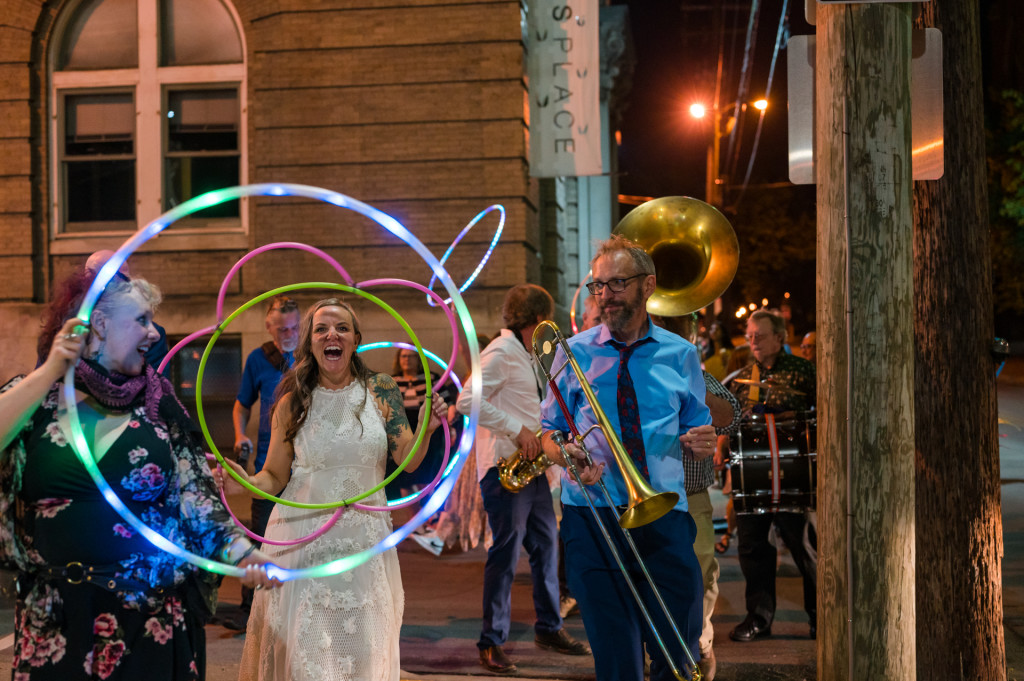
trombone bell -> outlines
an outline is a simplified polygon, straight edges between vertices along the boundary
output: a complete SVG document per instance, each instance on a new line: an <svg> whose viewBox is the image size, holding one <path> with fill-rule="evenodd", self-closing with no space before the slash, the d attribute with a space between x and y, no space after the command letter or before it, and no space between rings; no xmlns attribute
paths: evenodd
<svg viewBox="0 0 1024 681"><path fill-rule="evenodd" d="M631 501L625 512L620 516L618 521L621 527L628 529L640 527L653 522L673 509L678 502L679 496L676 492L657 492L646 483L642 476L638 476L643 485L641 489L634 491L627 482Z"/></svg>

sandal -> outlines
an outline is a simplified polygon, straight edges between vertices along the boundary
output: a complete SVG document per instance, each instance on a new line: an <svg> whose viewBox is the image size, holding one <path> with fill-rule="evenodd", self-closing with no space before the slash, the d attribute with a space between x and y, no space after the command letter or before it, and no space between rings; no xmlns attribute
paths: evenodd
<svg viewBox="0 0 1024 681"><path fill-rule="evenodd" d="M724 554L728 550L730 543L733 534L727 531L723 535L719 541L715 545L715 551L720 554Z"/></svg>

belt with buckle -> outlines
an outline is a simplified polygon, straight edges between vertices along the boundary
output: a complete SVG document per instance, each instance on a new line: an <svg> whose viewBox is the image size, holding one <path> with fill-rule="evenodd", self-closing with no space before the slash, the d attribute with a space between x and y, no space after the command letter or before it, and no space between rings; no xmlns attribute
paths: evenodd
<svg viewBox="0 0 1024 681"><path fill-rule="evenodd" d="M121 577L116 574L116 569L124 569L118 564L102 566L85 565L78 561L72 561L63 566L40 566L34 572L36 577L51 580L64 579L68 584L75 585L86 583L94 585L111 592L133 591L156 595L162 594L166 589L153 587L147 583L138 580Z"/></svg>

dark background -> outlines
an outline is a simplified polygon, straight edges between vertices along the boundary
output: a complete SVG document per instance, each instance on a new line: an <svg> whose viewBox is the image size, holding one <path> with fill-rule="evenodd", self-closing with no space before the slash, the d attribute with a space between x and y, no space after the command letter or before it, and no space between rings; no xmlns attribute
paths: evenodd
<svg viewBox="0 0 1024 681"><path fill-rule="evenodd" d="M780 21L786 6L781 43L749 182L743 184L754 146L759 113L751 107L737 115L733 152L729 153L729 137L722 137L720 171L726 182L721 208L735 229L740 245L740 266L735 280L723 297L723 319L740 333L734 313L738 306L767 301L773 307L787 300L793 308L793 320L798 334L813 329L815 297L815 186L795 186L787 182L786 43L791 35L812 34L815 28L804 21L804 0L761 0L756 22L756 36L749 59L749 84L745 98L738 95L751 7L751 0L613 0L613 4L628 5L636 60L631 89L620 120L619 179L621 194L651 197L682 195L705 200L705 167L711 132L710 116L697 120L689 115L689 104L699 101L709 107L713 101L720 47L723 61L720 110L732 111L737 99L748 102L764 96ZM1018 128L999 98L1006 89L1024 90L1024 51L1018 48L1024 26L1024 4L1016 0L982 0L980 10L990 163L1003 154L1024 158L1024 151L1012 152L1013 144L1024 141L1021 134L997 134ZM1017 271L1024 255L1024 218L1007 221L999 216L1008 191L997 182L990 190L993 230L997 333L1024 340L1024 282ZM633 206L622 204L622 215ZM1006 295L1017 287L1021 295Z"/></svg>

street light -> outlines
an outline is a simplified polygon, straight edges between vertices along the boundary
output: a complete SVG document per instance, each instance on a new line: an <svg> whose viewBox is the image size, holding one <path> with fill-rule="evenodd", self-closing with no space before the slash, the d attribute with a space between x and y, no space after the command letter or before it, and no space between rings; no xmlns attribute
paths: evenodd
<svg viewBox="0 0 1024 681"><path fill-rule="evenodd" d="M711 138L707 152L706 183L705 199L708 204L721 208L723 204L723 198L721 192L723 181L720 175L720 152L721 138L731 133L736 123L735 105L730 107L733 112L728 115L723 126L723 112L716 104L711 107ZM698 103L693 103L689 110L692 117L698 119L703 119L707 113L705 105ZM762 98L750 103L763 116L768 106L768 101ZM739 107L740 111L745 111L748 103L743 103Z"/></svg>
<svg viewBox="0 0 1024 681"><path fill-rule="evenodd" d="M720 185L719 170L720 141L723 134L727 134L736 119L730 115L727 125L728 130L723 133L722 126L722 114L716 103L711 109L711 138L707 152L705 201L713 206L722 207L721 198L718 190ZM707 113L704 104L696 103L690 106L690 115L697 119L703 119Z"/></svg>

